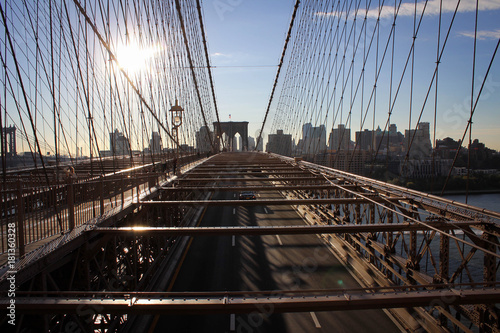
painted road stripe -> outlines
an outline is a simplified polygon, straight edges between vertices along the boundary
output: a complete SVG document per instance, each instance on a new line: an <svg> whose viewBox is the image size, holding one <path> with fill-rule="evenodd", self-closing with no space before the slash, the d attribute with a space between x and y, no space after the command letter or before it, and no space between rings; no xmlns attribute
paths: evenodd
<svg viewBox="0 0 500 333"><path fill-rule="evenodd" d="M280 245L282 246L283 244L279 236L280 235L276 235L276 237Z"/></svg>
<svg viewBox="0 0 500 333"><path fill-rule="evenodd" d="M236 214L236 208L233 208L233 214Z"/></svg>
<svg viewBox="0 0 500 333"><path fill-rule="evenodd" d="M188 243L181 258L180 263L175 271L171 282L167 289L167 291L171 291L180 271L191 245L193 241L193 238L191 238ZM153 322L148 331L148 333L150 333L154 332L160 316L156 315L153 320ZM205 207L199 219L196 224L197 228L201 223L203 219L208 207ZM212 193L209 198L210 200L213 196L213 195Z"/></svg>
<svg viewBox="0 0 500 333"><path fill-rule="evenodd" d="M235 244L235 235L233 235L232 238L232 245L234 248Z"/></svg>
<svg viewBox="0 0 500 333"><path fill-rule="evenodd" d="M264 210L267 215L268 213L268 211L266 207L264 207Z"/></svg>
<svg viewBox="0 0 500 333"><path fill-rule="evenodd" d="M314 322L316 328L321 328L321 326L315 313L314 312L310 312L310 314Z"/></svg>
<svg viewBox="0 0 500 333"><path fill-rule="evenodd" d="M230 331L235 331L235 314L231 314L230 317Z"/></svg>

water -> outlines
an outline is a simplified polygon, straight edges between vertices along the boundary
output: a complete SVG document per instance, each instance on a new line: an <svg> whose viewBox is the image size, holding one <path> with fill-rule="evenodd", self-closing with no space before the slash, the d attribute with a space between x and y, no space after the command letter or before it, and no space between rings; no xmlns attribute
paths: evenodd
<svg viewBox="0 0 500 333"><path fill-rule="evenodd" d="M454 282L468 282L472 280L475 282L482 282L484 265L482 252L478 251L467 264L467 270L462 271L462 276L457 278ZM474 206L493 211L500 212L500 193L494 193L490 194L473 194L468 196L468 204ZM450 240L450 277L456 271L462 263L462 257L468 255L472 248L454 240ZM431 263L429 255L429 251L427 251L421 261L422 271L431 276L437 273ZM438 236L430 242L429 249L435 260L439 261L439 253L440 247L439 236ZM427 237L431 234L428 232L419 232L417 235L417 246L420 252L426 242L424 238L424 233ZM457 195L444 195L446 199L464 203L466 198L465 194ZM469 236L462 231L455 231L455 236L468 242L473 243ZM481 237L482 231L474 228L471 230ZM409 234L404 232L405 241L408 242ZM397 246L403 246L400 241ZM401 247L401 253L403 252Z"/></svg>
<svg viewBox="0 0 500 333"><path fill-rule="evenodd" d="M491 211L500 212L500 193L490 193L488 194L469 194L467 204L486 209ZM473 259L469 262L468 267L473 278L477 282L482 281L483 269L483 258L482 254L476 254ZM458 255L457 247L453 243L455 242L450 242L450 258L453 267L461 262L461 256ZM444 198L458 202L465 203L466 199L465 194L458 194L456 195L445 195ZM470 247L466 245L465 246L461 245L462 251L466 254L470 251ZM438 243L434 244L431 244L431 248L436 252ZM464 233L458 232L456 236L462 237ZM465 237L467 241L472 241L467 237ZM478 230L476 234L480 235L481 234Z"/></svg>
<svg viewBox="0 0 500 333"><path fill-rule="evenodd" d="M497 212L500 212L500 193L492 193L490 194L469 194L468 199L468 204L474 206L478 207ZM463 193L458 195L445 195L444 198L464 203L466 197Z"/></svg>

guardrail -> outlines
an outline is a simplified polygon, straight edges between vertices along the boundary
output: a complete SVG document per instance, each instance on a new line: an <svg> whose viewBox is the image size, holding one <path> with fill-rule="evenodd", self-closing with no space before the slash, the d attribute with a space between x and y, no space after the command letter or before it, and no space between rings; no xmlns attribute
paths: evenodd
<svg viewBox="0 0 500 333"><path fill-rule="evenodd" d="M404 196L409 199L413 200L418 203L432 205L438 209L451 211L455 213L469 216L470 219L479 218L488 221L492 220L496 222L500 221L500 213L469 205L456 201L449 200L435 195L406 188L355 174L308 162L276 154L269 154L290 164L298 164L308 168L309 170L313 170L320 174L335 178L341 178L350 182L369 187L384 192L389 192L396 196Z"/></svg>
<svg viewBox="0 0 500 333"><path fill-rule="evenodd" d="M165 162L144 165L96 177L84 179L76 179L69 177L63 182L59 182L49 185L41 179L18 177L2 184L0 195L1 202L0 231L0 254L7 253L12 240L15 233L17 255L21 256L25 254L27 245L70 231L76 227L98 217L103 216L114 210L123 206L127 200L138 200L138 197L165 181L169 175L173 175L170 167L171 163ZM178 167L186 167L200 159L198 155L190 155L179 158Z"/></svg>

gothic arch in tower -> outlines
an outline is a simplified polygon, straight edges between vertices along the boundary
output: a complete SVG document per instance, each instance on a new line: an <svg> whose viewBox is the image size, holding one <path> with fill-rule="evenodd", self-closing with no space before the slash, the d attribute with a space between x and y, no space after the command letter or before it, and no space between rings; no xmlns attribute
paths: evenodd
<svg viewBox="0 0 500 333"><path fill-rule="evenodd" d="M214 129L216 141L220 143L223 134L225 133L229 138L228 143L228 150L233 151L232 143L236 133L239 133L242 139L242 151L248 151L248 122L233 122L214 122Z"/></svg>

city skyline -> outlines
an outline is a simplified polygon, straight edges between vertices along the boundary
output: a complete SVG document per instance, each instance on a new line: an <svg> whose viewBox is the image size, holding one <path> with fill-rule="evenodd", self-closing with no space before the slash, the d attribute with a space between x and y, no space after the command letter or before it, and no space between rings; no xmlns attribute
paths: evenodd
<svg viewBox="0 0 500 333"><path fill-rule="evenodd" d="M212 1L204 3L207 38L211 54L219 106L224 121L230 113L233 120L248 120L250 131L260 128L269 97L293 8L293 2L242 1ZM475 13L475 1L462 1L448 39L439 70L439 84L438 115L436 119L436 139L448 137L458 138L462 136L470 115L471 103L471 66L473 62L471 50L473 46ZM411 127L408 120L409 105L402 102L410 99L409 92L404 90L399 92L398 102L394 105L390 121L402 128L415 128L419 112L423 109L422 120L427 118L431 125L431 132L434 132L434 102L432 96L424 108L423 102L436 61L436 38L438 26L439 0L427 1L426 11L415 47L418 57L419 70L414 73L413 112L417 114L412 117ZM500 64L495 60L486 82L473 119L472 135L496 150L500 150L500 119L498 106L500 102ZM500 12L500 2L480 1L478 9L477 46L474 96L476 96L495 45L500 35L500 28L497 18ZM424 1L403 1L399 10L397 26L398 48L394 57L404 63L411 45L415 5L418 13L422 12ZM379 91L376 120L369 119L362 127L370 129L372 123L384 124L387 120L389 87L386 92ZM443 29L450 23L457 1L443 0L442 23ZM385 5L381 12L381 24L385 27L392 25L391 19L394 13L394 5ZM326 8L321 12L314 13L311 19L320 18L335 19L342 11L335 13L335 8ZM378 7L371 4L367 24L372 27L376 19ZM333 121L334 115L330 109L331 113L326 124L327 128L337 127L343 119ZM352 129L361 127L357 114L353 112L350 119ZM380 74L384 79L388 79L390 67ZM359 10L360 19L366 13L363 4ZM274 134L276 129L266 127L265 132ZM408 87L409 75L402 82ZM401 70L403 64L399 63L394 70ZM271 113L276 111L276 105L272 104ZM292 134L292 128L282 128ZM301 119L296 119L304 124L309 121ZM393 95L397 88L394 82ZM314 126L322 125L313 121Z"/></svg>
<svg viewBox="0 0 500 333"><path fill-rule="evenodd" d="M90 35L96 46L80 54L68 42L67 28L71 29L81 13L71 6L68 18L61 16L54 32L56 44L52 45L47 35L40 35L38 41L29 34L21 34L34 12L20 21L8 16L7 22L15 42L5 54L6 67L4 88L7 98L4 102L2 127L17 126L16 151L48 155L90 156L90 149L96 157L99 150L110 150L108 134L115 128L129 137L132 150L143 149L148 146L151 133L159 132L165 147L173 147L173 140L169 137L168 110L178 96L185 112L185 122L181 129L180 144L196 145L195 131L203 124L197 99L187 93L179 97L176 78L185 77L178 72L170 72L163 83L170 91L160 98L161 86L144 84L158 79L155 65L161 59L171 59L172 54L166 44L138 40L139 31L130 29L130 42L119 32L125 27L119 25L108 32L114 35L108 52L95 35ZM412 83L415 87L411 94L408 89L411 74L401 77L402 89L397 84L402 66L401 62L394 64L394 84L382 86L381 81L389 82L391 69L385 66L380 72L377 100L363 120L359 111L367 109L369 90L365 91L366 96L364 102L355 99L354 89L340 96L329 105L310 104L296 109L283 109L277 93L271 106L263 137L266 144L268 133L275 133L278 125L295 139L299 138L299 127L306 123L325 126L327 132L343 123L353 130L375 130L379 123L382 130L391 123L402 129L415 129L417 122L430 122L431 139L461 138L469 120L472 102L478 94L496 42L500 36L500 27L496 19L500 11L500 4L489 1L479 2L477 34L474 34L474 3L465 1L460 5L439 69L439 98L432 93L428 100L424 97L428 87L433 93L435 87L429 83L436 62L437 0L428 3L416 46L416 69ZM249 133L256 133L261 127L293 9L293 2L245 1L221 1L203 2L204 20L220 120L249 121ZM500 150L500 119L498 107L500 103L500 63L494 60L472 120L472 135L492 149ZM413 27L413 3L403 2L398 15L397 48L392 56L396 60L406 59ZM305 13L307 21L328 24L347 13L326 8L326 1L323 9ZM78 69L78 61L82 63L90 61L95 70L90 90ZM443 0L443 27L450 23L454 0ZM361 8L358 15L366 14L366 24L372 29L377 6L372 5L368 11ZM381 10L381 25L386 29L391 21L390 6ZM52 70L39 70L51 62L50 45L58 52ZM51 22L41 17L35 28L46 32ZM96 21L96 29L101 35L107 32L104 22ZM286 124L276 119L276 114L287 114L290 121ZM24 46L33 51L38 44L41 56L35 58L36 52L21 52ZM354 57L351 45L342 54L347 58ZM135 64L123 54L141 55ZM24 95L15 85L24 83L29 88ZM333 86L325 88L325 95L333 96ZM366 68L366 77L373 76L375 70ZM283 76L278 82L277 91L283 88ZM472 61L472 45L476 51L476 62ZM367 50L367 46L359 46L358 53ZM16 74L14 62L23 70ZM422 11L422 2L418 1L416 9ZM97 55L91 59L84 58L92 52ZM27 2L24 6L29 10L34 3ZM135 94L131 81L141 94ZM346 24L352 24L352 19L344 19ZM115 85L104 86L113 79ZM475 74L471 81L473 62ZM54 74L56 86L51 87ZM44 3L39 9L48 10ZM286 57L285 66L292 62ZM434 115L434 104L439 111ZM149 97L153 102L144 103ZM121 97L117 91L125 92ZM409 117L410 108L414 113Z"/></svg>
<svg viewBox="0 0 500 333"><path fill-rule="evenodd" d="M309 123L303 125L300 139L294 146L300 146L300 140L312 139L320 142L318 145L324 149L317 149L318 144L314 147L309 148L310 151L319 152L323 151L327 148L330 150L352 150L355 148L358 150L375 150L378 148L385 149L388 143L393 144L391 137L393 135L398 135L397 145L406 145L409 136L412 137L417 129L417 133L415 136L418 142L419 136L419 131L424 134L420 134L421 139L426 140L430 140L424 144L430 146L424 150L435 149L445 141L452 140L456 142L460 142L459 138L448 137L438 138L434 144L430 137L429 122L421 122L418 127L410 130L404 129L405 134L398 130L396 124L390 124L389 129L384 131L378 126L376 130L351 131L352 129L347 127L343 124L340 124L329 132L325 131L325 126L314 127ZM370 140L375 141L369 144L373 146L369 148L363 147L363 140L366 139L362 134L368 134ZM277 134L291 136L290 133L286 133L280 129L277 133L269 134L274 136ZM483 143L477 138L473 138L471 144ZM462 142L461 147L467 149L468 142ZM295 140L291 137L292 145ZM486 146L487 149L493 149L490 147ZM309 137L307 133L313 134ZM335 135L340 137L334 138ZM344 136L346 132L348 136ZM340 149L335 148L340 146Z"/></svg>

